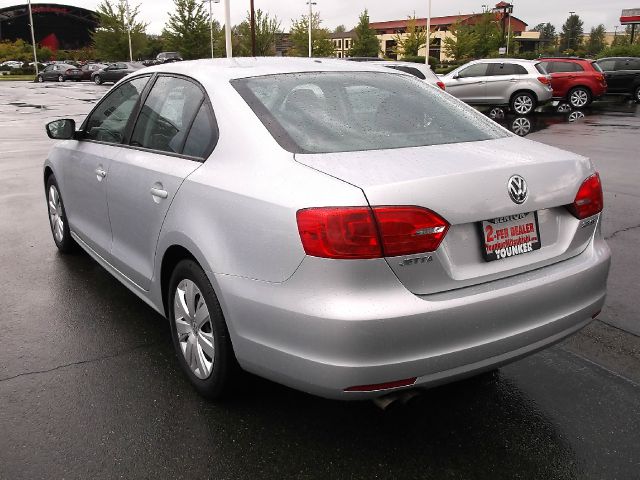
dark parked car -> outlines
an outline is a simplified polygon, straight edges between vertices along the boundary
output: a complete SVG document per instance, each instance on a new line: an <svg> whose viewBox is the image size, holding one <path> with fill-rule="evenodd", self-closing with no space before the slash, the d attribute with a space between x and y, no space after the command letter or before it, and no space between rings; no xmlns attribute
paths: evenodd
<svg viewBox="0 0 640 480"><path fill-rule="evenodd" d="M98 84L109 82L115 83L126 76L144 67L141 63L129 62L120 62L111 64L104 68L94 72L91 75L91 80Z"/></svg>
<svg viewBox="0 0 640 480"><path fill-rule="evenodd" d="M178 61L182 61L183 59L179 53L177 52L162 52L157 55L156 60L160 63L169 63Z"/></svg>
<svg viewBox="0 0 640 480"><path fill-rule="evenodd" d="M551 83L553 90L553 98L567 101L573 108L577 109L586 107L594 100L604 95L607 91L607 85L604 74L598 65L594 61L581 58L566 57L558 58L539 58L542 65L551 76Z"/></svg>
<svg viewBox="0 0 640 480"><path fill-rule="evenodd" d="M608 87L608 93L613 94L632 95L636 102L640 102L640 58L634 57L611 57L599 59L597 63L603 71L605 75Z"/></svg>
<svg viewBox="0 0 640 480"><path fill-rule="evenodd" d="M72 80L79 81L81 78L81 70L73 65L60 63L58 64L52 64L47 66L44 70L40 72L36 78L37 81L41 83L45 81L54 81L63 82L67 80Z"/></svg>
<svg viewBox="0 0 640 480"><path fill-rule="evenodd" d="M81 67L81 80L92 80L92 74L98 71L107 67L107 64L93 63L89 63Z"/></svg>

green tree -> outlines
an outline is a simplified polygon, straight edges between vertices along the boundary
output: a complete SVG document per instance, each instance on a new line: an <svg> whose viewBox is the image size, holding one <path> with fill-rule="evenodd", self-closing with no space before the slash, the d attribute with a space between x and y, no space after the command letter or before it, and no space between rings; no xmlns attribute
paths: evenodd
<svg viewBox="0 0 640 480"><path fill-rule="evenodd" d="M571 14L562 26L562 31L560 35L560 50L563 51L571 50L575 51L581 48L583 32L584 34L583 27L584 23L577 14Z"/></svg>
<svg viewBox="0 0 640 480"><path fill-rule="evenodd" d="M373 57L377 57L380 51L380 44L375 31L369 27L370 20L369 19L368 11L365 9L359 17L359 23L354 29L354 36L352 45L349 51L349 56Z"/></svg>
<svg viewBox="0 0 640 480"><path fill-rule="evenodd" d="M395 38L396 44L395 50L397 54L404 56L417 56L419 49L425 47L427 39L426 31L417 27L417 23L415 15L412 17L408 17L406 33L402 34L396 34Z"/></svg>
<svg viewBox="0 0 640 480"><path fill-rule="evenodd" d="M346 27L342 24L340 25L339 25L334 29L334 33L342 33L346 32Z"/></svg>
<svg viewBox="0 0 640 480"><path fill-rule="evenodd" d="M315 57L333 57L335 54L335 48L328 30L320 27L321 21L319 13L314 13L311 20L312 32L312 55ZM308 56L308 31L309 19L308 15L304 15L296 20L292 20L292 26L290 32L290 40L292 44L291 54L294 56Z"/></svg>
<svg viewBox="0 0 640 480"><path fill-rule="evenodd" d="M209 18L202 3L196 0L174 0L174 12L170 14L167 22L162 33L163 40L168 50L180 52L184 59L193 59L202 58L210 56L210 39Z"/></svg>
<svg viewBox="0 0 640 480"><path fill-rule="evenodd" d="M125 0L103 0L96 10L98 17L98 25L91 37L98 56L103 60L112 61L129 59L129 48L127 30L127 9ZM139 14L139 4L130 8L129 15L131 31L131 39L133 58L139 58L141 51L146 47L146 36L145 32L147 24L136 20Z"/></svg>
<svg viewBox="0 0 640 480"><path fill-rule="evenodd" d="M472 27L468 25L458 21L451 26L450 31L452 35L445 38L443 46L445 53L448 57L452 57L455 61L460 61L472 58L474 54L478 40L476 35Z"/></svg>
<svg viewBox="0 0 640 480"><path fill-rule="evenodd" d="M495 15L490 12L485 12L472 27L476 39L473 54L476 58L482 58L494 53L502 46L502 37L500 25L496 20ZM510 37L509 51L512 52L515 43Z"/></svg>
<svg viewBox="0 0 640 480"><path fill-rule="evenodd" d="M587 42L586 49L587 54L592 55L596 55L602 51L606 46L605 42L606 30L604 25L602 23L596 27L592 27L590 33L589 38Z"/></svg>
<svg viewBox="0 0 640 480"><path fill-rule="evenodd" d="M281 25L279 20L274 15L273 19L259 8L255 13L256 56L271 56L275 55L275 48L276 36L281 30ZM234 46L234 56L252 56L251 39L250 12L247 12L247 16L245 20L235 27L235 31L237 46Z"/></svg>
<svg viewBox="0 0 640 480"><path fill-rule="evenodd" d="M540 32L540 39L542 42L541 51L549 53L555 52L557 45L557 37L556 30L555 26L548 22L546 23L541 23L532 28L532 31Z"/></svg>
<svg viewBox="0 0 640 480"><path fill-rule="evenodd" d="M0 61L12 60L23 61L33 61L33 52L30 44L20 39L13 41L4 41L0 42Z"/></svg>

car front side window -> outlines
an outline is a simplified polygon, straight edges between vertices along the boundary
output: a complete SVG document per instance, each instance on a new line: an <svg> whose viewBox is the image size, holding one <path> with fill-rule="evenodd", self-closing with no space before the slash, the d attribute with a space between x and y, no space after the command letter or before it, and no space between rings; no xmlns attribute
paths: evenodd
<svg viewBox="0 0 640 480"><path fill-rule="evenodd" d="M461 78L478 77L487 75L487 70L489 65L485 63L479 63L470 66L466 68L459 73L459 77Z"/></svg>
<svg viewBox="0 0 640 480"><path fill-rule="evenodd" d="M84 130L86 139L110 143L122 143L129 118L135 106L149 79L147 76L136 78L117 87L101 102L86 121Z"/></svg>
<svg viewBox="0 0 640 480"><path fill-rule="evenodd" d="M204 99L204 95L199 87L192 82L182 78L162 76L156 80L141 110L131 138L131 145L146 148L173 153L181 153L186 134Z"/></svg>

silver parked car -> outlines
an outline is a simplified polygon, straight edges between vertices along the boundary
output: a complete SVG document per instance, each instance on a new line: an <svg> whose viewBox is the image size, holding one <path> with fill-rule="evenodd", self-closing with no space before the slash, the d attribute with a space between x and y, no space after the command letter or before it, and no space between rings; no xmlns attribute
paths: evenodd
<svg viewBox="0 0 640 480"><path fill-rule="evenodd" d="M79 245L135 294L169 320L179 363L197 390L211 399L222 394L237 366L294 388L335 399L375 398L395 389L429 386L488 370L553 344L587 325L603 306L611 254L601 233L602 188L590 159L522 139L430 84L380 67L337 60L244 58L171 63L138 70L112 88L77 129L73 120L57 120L46 125L49 137L65 140L54 146L45 162L43 177L53 240L63 253Z"/></svg>
<svg viewBox="0 0 640 480"><path fill-rule="evenodd" d="M447 92L471 105L509 106L516 114L526 115L534 111L536 107L551 100L553 93L551 85L551 78L538 61L499 58L472 61L441 77L446 86Z"/></svg>
<svg viewBox="0 0 640 480"><path fill-rule="evenodd" d="M435 85L444 90L445 86L444 82L433 72L429 66L423 63L400 61L382 60L378 61L374 61L367 62L371 65L378 65L410 74L424 81Z"/></svg>

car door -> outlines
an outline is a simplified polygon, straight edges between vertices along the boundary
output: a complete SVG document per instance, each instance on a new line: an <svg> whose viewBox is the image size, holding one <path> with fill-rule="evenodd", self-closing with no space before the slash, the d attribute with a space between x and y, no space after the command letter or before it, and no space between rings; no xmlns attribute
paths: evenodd
<svg viewBox="0 0 640 480"><path fill-rule="evenodd" d="M455 74L445 79L446 91L463 101L476 104L482 103L486 103L486 88L487 72L489 64L480 62L463 68Z"/></svg>
<svg viewBox="0 0 640 480"><path fill-rule="evenodd" d="M621 85L620 78L618 72L616 72L616 59L602 59L597 62L601 69L603 70L607 84L607 93L623 93L623 89Z"/></svg>
<svg viewBox="0 0 640 480"><path fill-rule="evenodd" d="M547 70L551 76L554 97L565 98L574 81L576 74L574 66L578 66L570 62L552 61L549 62Z"/></svg>
<svg viewBox="0 0 640 480"><path fill-rule="evenodd" d="M50 65L46 67L42 73L42 78L45 80L49 80L53 77L51 77L51 73L54 67L53 65Z"/></svg>
<svg viewBox="0 0 640 480"><path fill-rule="evenodd" d="M112 256L115 267L141 288L148 289L152 278L155 258L155 252L160 230L169 207L184 179L201 165L201 160L183 154L187 134L196 116L201 109L210 109L203 90L199 84L184 77L159 74L143 104L129 140L130 147L112 163L109 174L108 199L110 221L113 235Z"/></svg>
<svg viewBox="0 0 640 480"><path fill-rule="evenodd" d="M631 63L632 59L627 58L616 59L615 72L614 74L615 78L615 88L618 93L633 93L633 87L636 72L632 69Z"/></svg>
<svg viewBox="0 0 640 480"><path fill-rule="evenodd" d="M487 73L485 94L487 103L494 104L499 104L508 103L509 99L509 92L512 84L518 81L516 74L515 66L510 63L493 63L489 65Z"/></svg>
<svg viewBox="0 0 640 480"><path fill-rule="evenodd" d="M122 153L121 144L130 121L131 116L150 77L144 76L132 80L112 90L95 108L86 119L81 129L82 139L78 141L77 148L70 149L68 158L63 162L64 192L65 205L71 229L75 233L98 254L107 260L110 251L112 238L107 205L107 185L109 181L109 172L112 161Z"/></svg>

